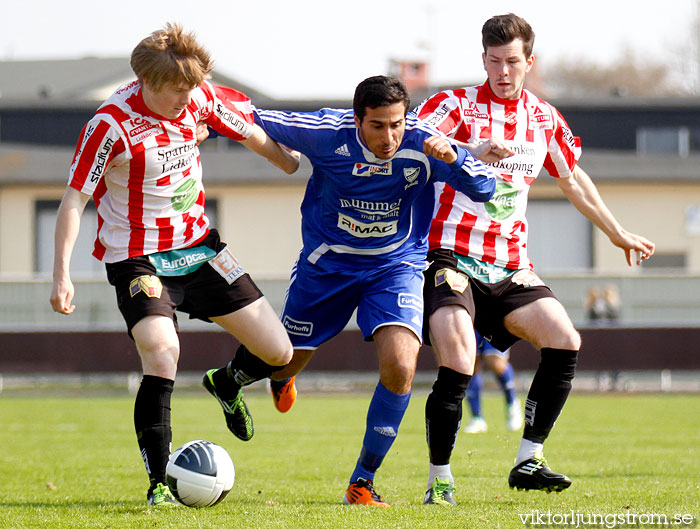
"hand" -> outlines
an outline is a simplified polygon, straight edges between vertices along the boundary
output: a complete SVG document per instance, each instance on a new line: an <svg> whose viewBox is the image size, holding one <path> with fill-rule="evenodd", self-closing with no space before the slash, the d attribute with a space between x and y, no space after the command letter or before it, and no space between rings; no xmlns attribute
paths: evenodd
<svg viewBox="0 0 700 529"><path fill-rule="evenodd" d="M625 252L626 260L629 266L640 265L645 260L649 258L654 254L655 248L655 244L643 237L623 230L620 234L615 237L611 237L611 242L616 246L622 248Z"/></svg>
<svg viewBox="0 0 700 529"><path fill-rule="evenodd" d="M54 311L55 312L67 315L71 314L76 306L71 304L74 296L74 287L69 277L54 280L50 299L50 303Z"/></svg>
<svg viewBox="0 0 700 529"><path fill-rule="evenodd" d="M499 140L492 138L490 138L477 145L475 144L468 144L467 148L472 155L474 157L485 163L493 163L505 158L509 157L516 154L503 143Z"/></svg>
<svg viewBox="0 0 700 529"><path fill-rule="evenodd" d="M437 159L449 163L454 163L457 159L457 154L450 143L443 137L437 135L428 137L424 142L424 153Z"/></svg>
<svg viewBox="0 0 700 529"><path fill-rule="evenodd" d="M197 123L195 132L196 136L196 145L199 146L202 142L208 138L209 132L207 124L201 121Z"/></svg>

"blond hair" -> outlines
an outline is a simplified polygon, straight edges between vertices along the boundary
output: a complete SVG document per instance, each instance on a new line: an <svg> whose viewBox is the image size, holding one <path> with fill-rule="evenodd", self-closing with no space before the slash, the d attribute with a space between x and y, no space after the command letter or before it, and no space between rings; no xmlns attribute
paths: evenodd
<svg viewBox="0 0 700 529"><path fill-rule="evenodd" d="M184 85L191 88L198 86L208 77L213 68L213 63L208 52L197 42L193 33L184 33L182 26L176 23L167 23L164 29L158 30L142 40L134 49L131 55L130 66L141 82L146 81L151 89L158 91L165 85L179 86Z"/></svg>

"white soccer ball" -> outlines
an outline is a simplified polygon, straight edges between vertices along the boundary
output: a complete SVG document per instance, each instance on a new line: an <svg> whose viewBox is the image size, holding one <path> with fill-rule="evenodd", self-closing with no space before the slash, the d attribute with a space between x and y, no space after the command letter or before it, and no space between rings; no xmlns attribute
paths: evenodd
<svg viewBox="0 0 700 529"><path fill-rule="evenodd" d="M189 507L205 507L212 506L223 500L233 486L235 478L235 472L234 465L227 451L219 445L205 440L195 440L186 443L171 454L166 469L166 478L167 484L174 496L183 504Z"/></svg>

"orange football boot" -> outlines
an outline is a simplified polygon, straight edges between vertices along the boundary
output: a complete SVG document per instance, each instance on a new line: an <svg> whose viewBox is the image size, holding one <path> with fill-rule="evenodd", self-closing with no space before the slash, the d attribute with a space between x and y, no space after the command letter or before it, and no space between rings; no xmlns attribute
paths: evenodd
<svg viewBox="0 0 700 529"><path fill-rule="evenodd" d="M275 407L279 412L284 413L290 410L295 402L297 394L295 383L295 376L291 376L283 386L276 388L277 384L271 380L270 388Z"/></svg>
<svg viewBox="0 0 700 529"><path fill-rule="evenodd" d="M343 504L348 505L368 505L380 507L390 507L390 505L383 501L378 493L375 492L373 485L373 481L360 478L355 482L350 484L346 491L343 500Z"/></svg>

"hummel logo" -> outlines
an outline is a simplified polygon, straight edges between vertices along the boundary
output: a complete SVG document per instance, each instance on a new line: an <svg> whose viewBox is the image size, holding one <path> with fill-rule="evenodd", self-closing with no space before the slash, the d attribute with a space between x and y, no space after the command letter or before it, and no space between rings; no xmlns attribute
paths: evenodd
<svg viewBox="0 0 700 529"><path fill-rule="evenodd" d="M334 152L335 153L342 156L350 157L351 155L348 148L347 144L343 144L341 147L337 148Z"/></svg>
<svg viewBox="0 0 700 529"><path fill-rule="evenodd" d="M397 437L397 433L392 426L376 426L375 428L374 426L374 431L382 435L389 437Z"/></svg>

